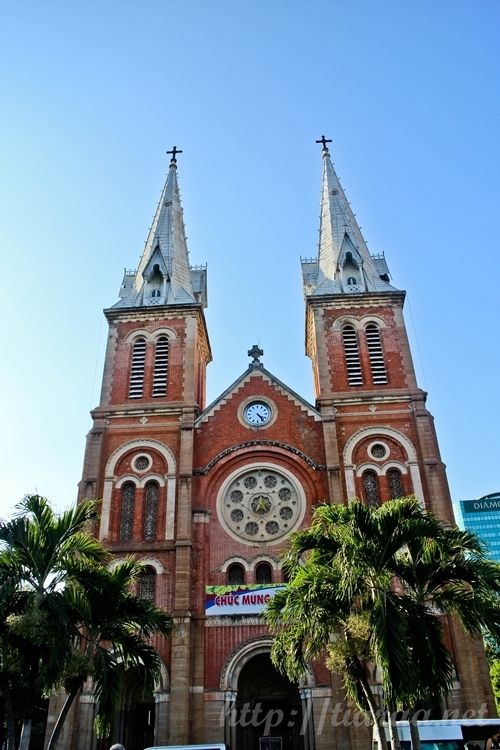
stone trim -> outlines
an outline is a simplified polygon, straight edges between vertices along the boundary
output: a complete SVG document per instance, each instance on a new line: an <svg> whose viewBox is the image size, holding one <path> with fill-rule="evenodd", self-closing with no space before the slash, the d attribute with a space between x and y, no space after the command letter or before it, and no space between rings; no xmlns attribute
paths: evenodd
<svg viewBox="0 0 500 750"><path fill-rule="evenodd" d="M115 469L120 459L127 453L135 449L142 451L149 449L158 451L165 459L167 466L167 473L162 481L162 486L167 486L166 509L166 525L164 538L168 540L174 538L174 528L176 493L176 463L174 455L169 447L159 441L151 439L140 439L126 442L117 448L110 456L106 464L103 491L99 539L108 538L109 530L111 499L113 487L116 482ZM136 485L138 480L134 478ZM148 479L153 476L149 475Z"/></svg>
<svg viewBox="0 0 500 750"><path fill-rule="evenodd" d="M375 427L363 428L354 433L346 442L343 453L345 470L345 476L348 500L355 497L355 493L354 472L355 468L352 462L353 454L354 450L359 442L369 437L377 438L380 436L385 436L391 438L397 442L405 449L407 456L407 460L406 464L409 470L415 496L424 504L424 497L422 481L418 464L417 453L412 443L405 434L391 427L383 426L373 426ZM395 466L399 469L399 464Z"/></svg>
<svg viewBox="0 0 500 750"><path fill-rule="evenodd" d="M285 443L279 441L261 440L248 441L231 446L218 454L203 468L194 469L193 474L198 476L207 474L219 461L237 451L258 447L267 448L278 448L291 453L301 458L311 467L316 470L326 470L326 465L318 464L299 449Z"/></svg>
<svg viewBox="0 0 500 750"><path fill-rule="evenodd" d="M394 468L399 470L403 474L408 474L408 467L401 463L396 461L389 461L381 465L374 464L369 462L359 465L356 469L356 476L359 477L367 470L372 470L376 472L378 476L383 476L387 474L388 470Z"/></svg>

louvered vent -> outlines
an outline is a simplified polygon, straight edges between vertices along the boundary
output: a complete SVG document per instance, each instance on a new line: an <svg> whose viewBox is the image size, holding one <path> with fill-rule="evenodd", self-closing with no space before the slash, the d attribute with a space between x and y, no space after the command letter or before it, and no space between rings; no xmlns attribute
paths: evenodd
<svg viewBox="0 0 500 750"><path fill-rule="evenodd" d="M132 358L129 393L129 398L140 398L143 396L144 376L146 349L146 342L145 338L138 338L134 344Z"/></svg>
<svg viewBox="0 0 500 750"><path fill-rule="evenodd" d="M379 328L373 323L369 323L366 327L366 338L369 357L373 383L376 384L387 384L387 374L382 347Z"/></svg>
<svg viewBox="0 0 500 750"><path fill-rule="evenodd" d="M163 396L166 394L168 367L169 343L168 337L163 336L158 339L156 344L153 383L153 397Z"/></svg>
<svg viewBox="0 0 500 750"><path fill-rule="evenodd" d="M359 385L363 385L363 380L360 359L357 335L356 331L353 326L347 325L342 330L344 349L349 385L355 386Z"/></svg>

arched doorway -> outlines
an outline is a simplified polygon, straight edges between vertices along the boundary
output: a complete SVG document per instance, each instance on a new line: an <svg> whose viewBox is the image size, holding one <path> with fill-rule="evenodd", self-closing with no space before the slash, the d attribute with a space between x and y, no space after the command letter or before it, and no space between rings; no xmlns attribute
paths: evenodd
<svg viewBox="0 0 500 750"><path fill-rule="evenodd" d="M231 750L304 750L304 738L301 731L303 722L302 702L298 687L293 685L275 669L271 661L269 653L258 653L246 662L239 673L233 719L236 725L235 737L236 747Z"/></svg>
<svg viewBox="0 0 500 750"><path fill-rule="evenodd" d="M144 691L144 676L140 668L127 670L125 677L125 690L119 718L121 741L128 750L140 750L154 744L155 712L154 692Z"/></svg>
<svg viewBox="0 0 500 750"><path fill-rule="evenodd" d="M134 667L125 671L123 675L122 696L121 705L115 716L110 736L97 741L96 750L107 750L110 744L118 742L123 744L129 750L141 750L145 747L155 745L155 701L153 692L144 689L145 679L142 667Z"/></svg>

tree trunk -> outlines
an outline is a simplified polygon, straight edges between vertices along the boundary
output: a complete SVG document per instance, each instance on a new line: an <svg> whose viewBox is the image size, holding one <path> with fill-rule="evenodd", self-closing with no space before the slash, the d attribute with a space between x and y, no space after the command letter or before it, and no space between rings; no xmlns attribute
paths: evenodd
<svg viewBox="0 0 500 750"><path fill-rule="evenodd" d="M23 722L19 744L18 750L28 750L30 742L31 733L32 725L32 720L30 717L26 717Z"/></svg>
<svg viewBox="0 0 500 750"><path fill-rule="evenodd" d="M388 719L392 750L401 750L401 747L399 737L397 730L396 717L396 712L391 708L388 712Z"/></svg>
<svg viewBox="0 0 500 750"><path fill-rule="evenodd" d="M12 694L9 679L4 672L0 678L0 693L3 697L4 701L4 707L5 721L7 730L6 745L6 750L15 750L15 719L12 701Z"/></svg>
<svg viewBox="0 0 500 750"><path fill-rule="evenodd" d="M7 727L7 741L6 750L14 750L16 737L15 728L15 719L10 688L8 687L3 691L6 723Z"/></svg>
<svg viewBox="0 0 500 750"><path fill-rule="evenodd" d="M417 721L417 714L418 712L413 709L409 713L409 725L412 750L421 750L421 746L419 733Z"/></svg>
<svg viewBox="0 0 500 750"><path fill-rule="evenodd" d="M80 679L78 682L72 685L56 721L47 746L46 750L54 750L58 741L65 721L76 696L80 690L82 683Z"/></svg>
<svg viewBox="0 0 500 750"><path fill-rule="evenodd" d="M373 723L373 729L379 750L389 750L385 732L383 711L381 711L377 704L371 687L367 681L362 666L357 663L355 678L359 683L368 706L371 719Z"/></svg>

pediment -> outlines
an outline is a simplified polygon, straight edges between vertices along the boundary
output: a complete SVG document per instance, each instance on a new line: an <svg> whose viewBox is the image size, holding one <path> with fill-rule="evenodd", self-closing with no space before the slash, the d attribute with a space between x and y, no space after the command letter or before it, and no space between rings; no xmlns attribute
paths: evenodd
<svg viewBox="0 0 500 750"><path fill-rule="evenodd" d="M345 231L338 259L338 265L340 269L345 265L351 265L359 269L363 264L363 259L360 253L355 246L347 231Z"/></svg>
<svg viewBox="0 0 500 750"><path fill-rule="evenodd" d="M143 271L143 277L150 282L154 276L158 274L163 277L169 278L169 272L165 260L161 251L160 243L158 242L146 266Z"/></svg>
<svg viewBox="0 0 500 750"><path fill-rule="evenodd" d="M321 416L316 408L263 367L251 366L201 413L195 423L197 427L207 421L217 413L223 406L231 401L237 395L239 402L245 399L245 390L248 390L248 398L258 400L255 389L255 379L261 379L263 383L263 393L275 391L277 395L284 396L299 409L315 419L315 421L321 421Z"/></svg>

